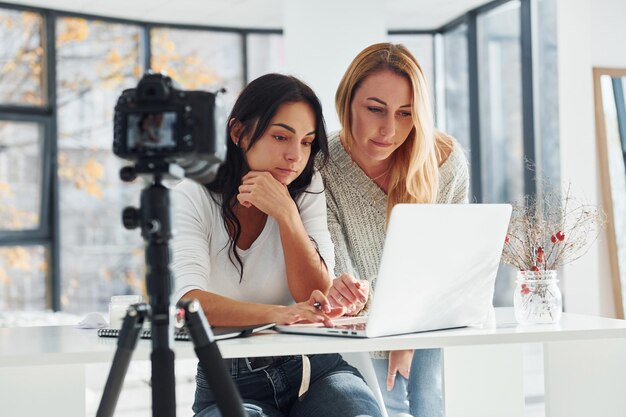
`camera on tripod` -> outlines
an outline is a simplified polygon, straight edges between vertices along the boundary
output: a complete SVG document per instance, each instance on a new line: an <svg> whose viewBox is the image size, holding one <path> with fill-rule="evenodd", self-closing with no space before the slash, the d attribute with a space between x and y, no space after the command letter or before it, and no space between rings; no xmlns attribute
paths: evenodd
<svg viewBox="0 0 626 417"><path fill-rule="evenodd" d="M176 88L171 78L165 75L156 73L146 73L135 88L124 90L119 98L115 107L113 152L119 157L135 162L134 170L137 174L161 172L176 177L186 176L201 183L211 182L226 153L225 122L225 114L220 97L221 90L215 93L200 91L187 91ZM171 171L170 164L181 166L182 171Z"/></svg>
<svg viewBox="0 0 626 417"><path fill-rule="evenodd" d="M170 191L161 181L167 177L180 178L184 176L201 183L211 183L226 154L226 123L218 92L186 91L174 87L172 78L161 74L148 73L142 77L136 88L124 90L115 106L113 151L118 156L135 163L120 170L121 180L132 181L139 174L151 175L152 179L141 192L139 208L127 207L123 210L122 221L127 229L140 228L145 242L146 282L149 304L134 304L127 310L119 337L115 354L96 416L101 417L112 417L117 403L127 369L144 321L150 319L152 347L152 377L151 381L153 417L174 417L176 413L174 353L170 346L173 341L172 311L170 301L173 284L170 266L171 254L169 243L173 236L170 205ZM204 371L210 378L211 387L219 394L217 404L223 416L245 417L242 401L226 367L199 303L187 301L177 303L185 313L185 323Z"/></svg>

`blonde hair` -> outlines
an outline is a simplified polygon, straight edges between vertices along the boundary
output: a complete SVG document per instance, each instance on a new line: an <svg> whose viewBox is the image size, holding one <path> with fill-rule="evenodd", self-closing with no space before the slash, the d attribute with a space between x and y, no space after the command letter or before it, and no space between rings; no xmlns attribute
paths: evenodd
<svg viewBox="0 0 626 417"><path fill-rule="evenodd" d="M388 190L387 219L393 206L398 203L432 203L436 201L439 182L439 166L454 145L454 139L435 130L426 81L422 70L416 59L405 46L399 44L379 43L370 46L359 53L350 64L338 87L335 98L336 108L342 128L342 137L346 142L346 146L350 149L353 140L352 133L351 106L354 95L364 79L373 74L387 70L404 77L409 80L412 88L412 112L413 126L405 142L393 153Z"/></svg>

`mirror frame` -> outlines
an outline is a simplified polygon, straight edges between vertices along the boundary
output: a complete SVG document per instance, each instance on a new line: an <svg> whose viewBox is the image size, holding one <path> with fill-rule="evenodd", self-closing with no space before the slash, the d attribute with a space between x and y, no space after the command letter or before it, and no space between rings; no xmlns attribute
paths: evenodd
<svg viewBox="0 0 626 417"><path fill-rule="evenodd" d="M615 229L615 219L613 201L613 196L611 190L611 181L609 169L609 163L608 147L605 114L603 104L601 81L602 76L619 77L626 77L626 68L608 68L594 67L593 72L595 118L596 138L598 161L598 168L600 176L601 190L604 207L607 217L607 227L606 227L608 251L616 318L623 319L625 315L624 311L625 307L623 303L623 292L626 288L626 283L621 282L620 268L618 256L617 239Z"/></svg>

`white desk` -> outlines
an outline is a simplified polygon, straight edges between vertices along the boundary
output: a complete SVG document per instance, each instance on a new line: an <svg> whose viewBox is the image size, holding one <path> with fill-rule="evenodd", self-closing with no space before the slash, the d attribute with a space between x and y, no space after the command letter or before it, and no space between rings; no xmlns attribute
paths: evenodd
<svg viewBox="0 0 626 417"><path fill-rule="evenodd" d="M623 417L626 413L626 321L567 314L555 325L518 326L514 322L511 309L497 309L497 327L490 329L467 328L372 339L356 339L275 334L271 332L246 338L221 341L219 345L224 358L232 357L349 352L440 347L444 349L444 380L446 417L522 417L524 413L523 368L522 345L526 343L542 343L544 348L545 404L547 417ZM34 415L85 416L84 386L86 364L111 362L116 345L116 339L99 338L94 330L80 330L65 326L52 327L0 328L0 409L3 417ZM191 358L195 356L190 342L174 342L176 358ZM149 360L150 341L141 339L133 356L134 360Z"/></svg>

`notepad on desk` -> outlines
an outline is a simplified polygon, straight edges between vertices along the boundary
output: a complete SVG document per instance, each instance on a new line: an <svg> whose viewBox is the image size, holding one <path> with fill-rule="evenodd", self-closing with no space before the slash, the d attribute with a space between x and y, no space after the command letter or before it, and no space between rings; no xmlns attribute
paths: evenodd
<svg viewBox="0 0 626 417"><path fill-rule="evenodd" d="M257 325L234 327L212 327L211 330L216 340L220 340L248 336L255 333L272 328L275 323L266 323ZM98 336L103 337L119 337L120 329L102 328L97 331ZM185 341L190 341L191 339L189 333L184 329L176 329L174 333L174 340ZM145 329L140 331L140 338L145 339L151 339L151 329Z"/></svg>

